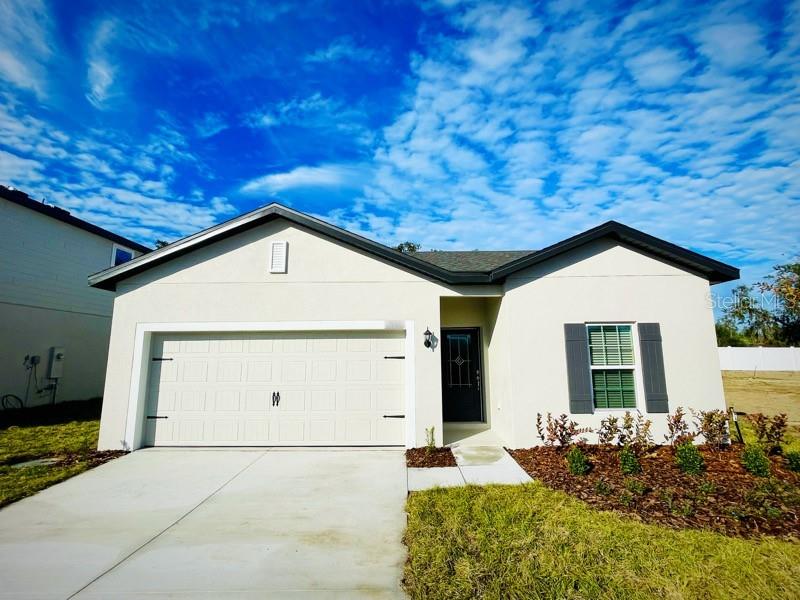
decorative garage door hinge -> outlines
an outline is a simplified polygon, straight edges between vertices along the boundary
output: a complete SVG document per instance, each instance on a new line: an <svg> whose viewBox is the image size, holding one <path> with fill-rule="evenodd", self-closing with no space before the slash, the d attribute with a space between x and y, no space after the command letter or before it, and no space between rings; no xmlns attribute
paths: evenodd
<svg viewBox="0 0 800 600"><path fill-rule="evenodd" d="M383 418L403 418L406 416L404 415L383 415Z"/></svg>
<svg viewBox="0 0 800 600"><path fill-rule="evenodd" d="M170 357L154 357L153 356L152 361L156 362L165 361L171 361L174 359Z"/></svg>
<svg viewBox="0 0 800 600"><path fill-rule="evenodd" d="M156 419L166 419L169 417L167 416L161 416L149 415L145 418L149 420Z"/></svg>
<svg viewBox="0 0 800 600"><path fill-rule="evenodd" d="M399 355L396 355L392 356L384 356L384 359L405 359L405 356Z"/></svg>

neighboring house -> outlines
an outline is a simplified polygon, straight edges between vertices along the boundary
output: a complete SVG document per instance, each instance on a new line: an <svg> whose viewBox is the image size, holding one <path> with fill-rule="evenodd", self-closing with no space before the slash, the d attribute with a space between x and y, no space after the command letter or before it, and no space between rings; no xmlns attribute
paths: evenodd
<svg viewBox="0 0 800 600"><path fill-rule="evenodd" d="M280 205L272 204L90 277L90 285L116 293L99 447L134 449L144 445L424 445L427 428L434 428L437 445L465 438L517 447L536 444L536 413L568 414L582 425L595 426L607 415L635 409L652 418L657 439L665 432L667 410L725 408L708 285L737 279L739 270L612 221L537 252L399 252Z"/></svg>
<svg viewBox="0 0 800 600"><path fill-rule="evenodd" d="M131 259L150 250L144 246L70 215L68 211L32 199L20 191L0 186L0 396L14 394L29 406L56 401L83 399L102 396L114 294L87 286L87 275ZM5 403L9 407L17 404L7 399Z"/></svg>

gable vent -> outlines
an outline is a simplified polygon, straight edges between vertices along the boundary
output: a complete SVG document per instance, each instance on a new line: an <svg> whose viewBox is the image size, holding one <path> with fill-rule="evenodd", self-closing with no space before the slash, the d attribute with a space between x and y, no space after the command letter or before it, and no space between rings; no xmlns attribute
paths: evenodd
<svg viewBox="0 0 800 600"><path fill-rule="evenodd" d="M287 273L288 241L273 241L271 245L270 273Z"/></svg>

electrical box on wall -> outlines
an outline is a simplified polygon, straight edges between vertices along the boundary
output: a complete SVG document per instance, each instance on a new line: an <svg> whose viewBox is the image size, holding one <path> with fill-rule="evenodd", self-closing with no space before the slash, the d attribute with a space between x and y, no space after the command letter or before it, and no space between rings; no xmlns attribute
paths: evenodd
<svg viewBox="0 0 800 600"><path fill-rule="evenodd" d="M49 361L48 378L53 379L60 379L63 375L63 368L65 356L65 351L64 347L51 347L49 353Z"/></svg>

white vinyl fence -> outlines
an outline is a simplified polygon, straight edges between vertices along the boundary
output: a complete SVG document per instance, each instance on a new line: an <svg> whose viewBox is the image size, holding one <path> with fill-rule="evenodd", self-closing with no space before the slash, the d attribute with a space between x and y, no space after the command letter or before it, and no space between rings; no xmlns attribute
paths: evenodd
<svg viewBox="0 0 800 600"><path fill-rule="evenodd" d="M719 353L721 370L726 371L800 371L800 348L742 347L719 347Z"/></svg>

